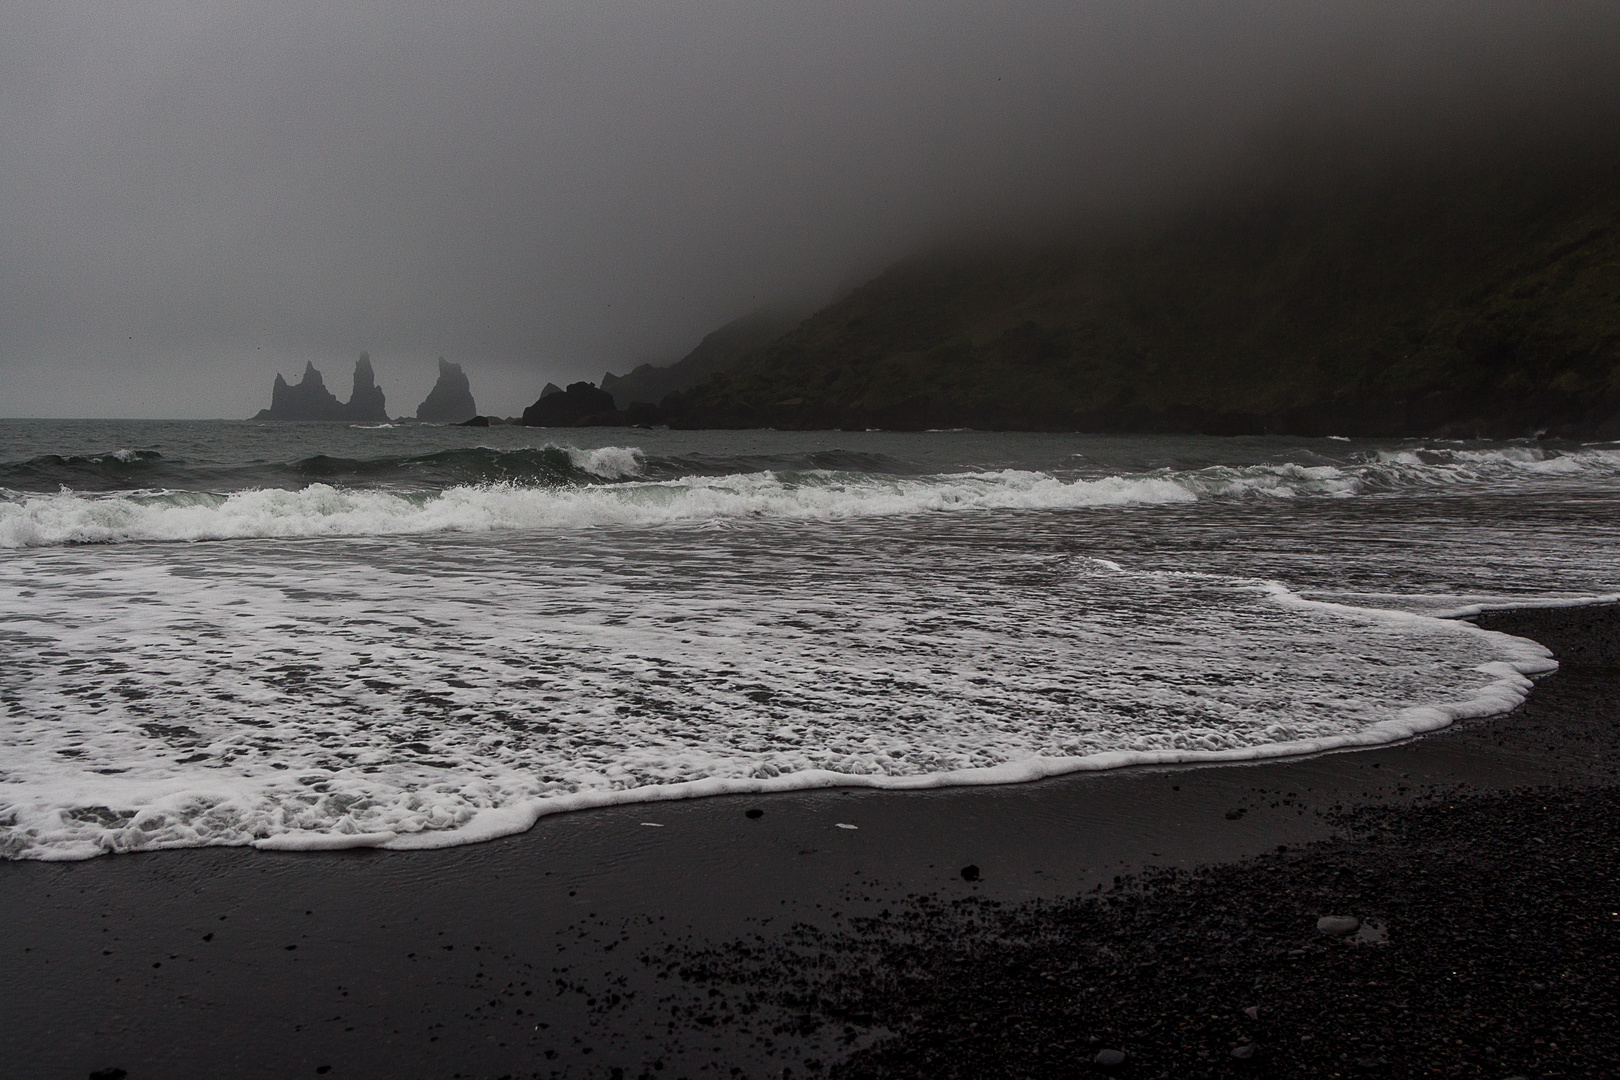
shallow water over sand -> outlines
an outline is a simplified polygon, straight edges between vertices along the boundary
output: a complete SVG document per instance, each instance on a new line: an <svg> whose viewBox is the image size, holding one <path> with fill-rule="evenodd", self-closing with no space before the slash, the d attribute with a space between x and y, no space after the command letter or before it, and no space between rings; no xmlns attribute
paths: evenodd
<svg viewBox="0 0 1620 1080"><path fill-rule="evenodd" d="M0 626L8 661L0 675L0 851L13 858L77 858L108 851L205 844L440 846L512 832L559 808L724 791L846 784L901 786L996 782L1145 761L1243 758L1386 741L1515 704L1549 663L1539 646L1430 616L1484 604L1577 600L1620 591L1614 566L1620 454L1603 448L1006 435L612 431L298 425L0 422Z"/></svg>

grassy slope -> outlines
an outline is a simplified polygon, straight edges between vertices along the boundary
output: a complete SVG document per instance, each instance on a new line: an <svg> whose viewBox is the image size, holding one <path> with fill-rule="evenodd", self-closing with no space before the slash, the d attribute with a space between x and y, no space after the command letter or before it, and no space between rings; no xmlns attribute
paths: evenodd
<svg viewBox="0 0 1620 1080"><path fill-rule="evenodd" d="M1286 185L1211 209L1141 220L1105 233L1069 232L1037 243L930 254L901 263L702 386L665 402L678 424L690 426L1050 428L1096 430L1294 431L1301 433L1519 433L1539 427L1589 433L1620 409L1620 186L1609 178L1553 181L1523 173L1472 176L1452 170L1440 174L1343 177Z"/></svg>

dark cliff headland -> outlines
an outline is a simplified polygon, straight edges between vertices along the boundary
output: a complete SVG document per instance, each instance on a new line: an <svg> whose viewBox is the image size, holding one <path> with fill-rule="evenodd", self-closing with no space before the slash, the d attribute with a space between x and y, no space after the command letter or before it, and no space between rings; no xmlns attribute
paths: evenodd
<svg viewBox="0 0 1620 1080"><path fill-rule="evenodd" d="M1178 433L1476 437L1620 438L1620 176L1613 148L1564 144L1401 161L1318 160L1261 183L1229 184L1179 206L1108 223L1058 228L1018 241L964 243L910 257L778 337L743 351L704 382L661 399L659 418L683 428L951 428Z"/></svg>

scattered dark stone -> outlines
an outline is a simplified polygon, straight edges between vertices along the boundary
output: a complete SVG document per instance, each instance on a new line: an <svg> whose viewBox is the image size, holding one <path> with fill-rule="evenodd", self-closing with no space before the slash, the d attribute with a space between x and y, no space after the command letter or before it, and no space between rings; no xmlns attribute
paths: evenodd
<svg viewBox="0 0 1620 1080"><path fill-rule="evenodd" d="M315 1072L318 1074L325 1074L331 1071L331 1065L322 1065L315 1068Z"/></svg>
<svg viewBox="0 0 1620 1080"><path fill-rule="evenodd" d="M963 867L960 872L961 876L965 881L972 882L981 880L981 875L980 868L975 864L970 864Z"/></svg>
<svg viewBox="0 0 1620 1080"><path fill-rule="evenodd" d="M1246 812L1246 808L1239 808L1230 810L1225 813L1226 820L1237 820L1243 817Z"/></svg>
<svg viewBox="0 0 1620 1080"><path fill-rule="evenodd" d="M202 940L206 942L211 942L215 935L211 932L202 935Z"/></svg>
<svg viewBox="0 0 1620 1080"><path fill-rule="evenodd" d="M1111 1048L1106 1048L1099 1051L1094 1058L1094 1063L1098 1068L1109 1069L1119 1067L1125 1063L1127 1056L1123 1051Z"/></svg>
<svg viewBox="0 0 1620 1080"><path fill-rule="evenodd" d="M115 1067L108 1068L94 1071L89 1074L89 1080L124 1080L128 1074L124 1069Z"/></svg>
<svg viewBox="0 0 1620 1080"><path fill-rule="evenodd" d="M289 944L284 947L286 951L291 951L296 950L298 946L295 944Z"/></svg>
<svg viewBox="0 0 1620 1080"><path fill-rule="evenodd" d="M1337 818L1340 837L1191 872L1166 868L1123 877L1114 888L1067 899L1014 905L979 896L919 897L829 933L807 928L762 951L692 951L687 962L717 973L703 984L761 987L765 998L802 1014L804 1030L862 1015L894 1034L829 1065L828 1080L912 1080L949 1075L1001 1080L1108 1070L1150 1077L1405 1075L1392 1064L1368 1073L1357 1062L1400 1045L1402 1057L1454 1076L1532 1074L1601 1075L1620 1054L1620 1032L1608 1019L1620 1005L1615 981L1582 975L1620 961L1620 938L1590 914L1620 876L1620 786L1544 788L1480 796L1448 791L1418 806L1362 807ZM1324 912L1377 911L1402 927L1399 942L1387 948L1353 948L1310 930ZM1125 1036L1136 1040L1122 1069L1095 1060ZM786 972L817 971L826 973L772 990ZM1534 1043L1542 1031L1558 1032L1556 1051ZM1559 726L1585 711L1580 711L1553 714ZM1482 1024L1491 1032L1491 1052L1479 1039Z"/></svg>
<svg viewBox="0 0 1620 1080"><path fill-rule="evenodd" d="M1316 926L1318 932L1331 937L1342 937L1356 932L1362 924L1358 918L1347 916L1336 916L1328 915L1318 919Z"/></svg>
<svg viewBox="0 0 1620 1080"><path fill-rule="evenodd" d="M763 810L758 808L750 808L745 813L746 817L757 820L763 816Z"/></svg>
<svg viewBox="0 0 1620 1080"><path fill-rule="evenodd" d="M1253 1059L1257 1049L1251 1044L1245 1044L1236 1047L1231 1050L1230 1055L1232 1058L1240 1061L1247 1061Z"/></svg>
<svg viewBox="0 0 1620 1080"><path fill-rule="evenodd" d="M1388 933L1386 927L1380 923L1370 920L1363 923L1356 934L1351 938L1352 942L1359 945L1383 945L1388 943Z"/></svg>
<svg viewBox="0 0 1620 1080"><path fill-rule="evenodd" d="M1366 1072L1373 1072L1380 1071L1388 1065L1387 1059L1381 1056L1374 1057L1364 1057L1357 1060L1356 1065L1357 1069Z"/></svg>

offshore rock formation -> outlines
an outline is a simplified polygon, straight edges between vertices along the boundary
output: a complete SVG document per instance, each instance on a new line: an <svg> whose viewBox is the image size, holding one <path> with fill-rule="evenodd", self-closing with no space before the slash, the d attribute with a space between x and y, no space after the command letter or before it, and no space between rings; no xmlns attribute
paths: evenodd
<svg viewBox="0 0 1620 1080"><path fill-rule="evenodd" d="M384 393L376 384L368 353L363 352L356 364L350 402L342 403L326 388L322 373L308 362L299 383L289 385L278 372L273 385L271 406L255 415L254 420L308 421L315 420L358 420L387 422Z"/></svg>
<svg viewBox="0 0 1620 1080"><path fill-rule="evenodd" d="M526 426L562 427L589 424L613 425L623 421L615 408L613 395L586 381L572 383L562 392L549 385L539 400L524 410L521 423Z"/></svg>
<svg viewBox="0 0 1620 1080"><path fill-rule="evenodd" d="M387 422L389 418L386 412L384 393L376 383L368 352L362 352L355 367L351 396L345 407L346 419L379 422Z"/></svg>
<svg viewBox="0 0 1620 1080"><path fill-rule="evenodd" d="M467 376L459 365L440 357L438 361L438 379L434 387L418 408L415 418L421 422L459 424L474 417L478 413Z"/></svg>

